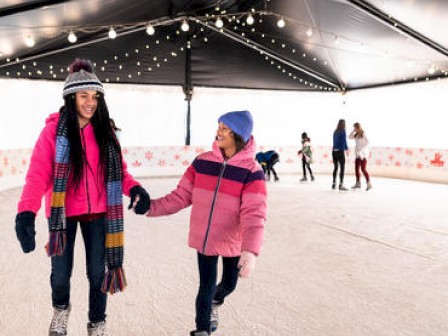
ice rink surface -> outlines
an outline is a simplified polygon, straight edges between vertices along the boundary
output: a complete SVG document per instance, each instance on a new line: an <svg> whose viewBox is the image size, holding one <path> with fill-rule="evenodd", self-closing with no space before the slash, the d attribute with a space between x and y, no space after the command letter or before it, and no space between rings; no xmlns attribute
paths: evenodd
<svg viewBox="0 0 448 336"><path fill-rule="evenodd" d="M331 191L331 176L321 175L312 183L300 184L298 176L280 176L281 181L268 183L269 209L264 246L252 278L240 281L236 290L227 300L221 310L221 324L215 336L275 336L448 336L448 185L400 180L373 178L373 189L369 191ZM125 269L129 285L123 293L109 296L107 325L112 336L153 335L186 336L194 327L194 303L198 282L195 251L187 247L189 208L171 216L152 219L125 212ZM0 261L0 336L47 335L52 312L49 279L51 263L44 250L48 234L43 210L36 219L37 247L33 254L22 253L14 231L16 208L21 188L0 192ZM78 233L72 284L72 310L69 322L69 335L86 335L88 282L85 273L85 260L82 238ZM162 196L176 186L179 178L153 178L140 180L154 198ZM347 176L347 187L353 184L353 176Z"/></svg>

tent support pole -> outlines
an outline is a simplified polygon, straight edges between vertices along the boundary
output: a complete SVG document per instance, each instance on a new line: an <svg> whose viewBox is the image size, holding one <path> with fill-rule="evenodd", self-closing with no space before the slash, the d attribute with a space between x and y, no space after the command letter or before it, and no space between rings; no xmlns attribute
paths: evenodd
<svg viewBox="0 0 448 336"><path fill-rule="evenodd" d="M191 101L193 92L193 88L191 82L191 50L190 37L187 38L187 43L185 63L185 83L183 89L187 103L186 126L186 130L185 145L188 146L190 145L190 141L191 109Z"/></svg>

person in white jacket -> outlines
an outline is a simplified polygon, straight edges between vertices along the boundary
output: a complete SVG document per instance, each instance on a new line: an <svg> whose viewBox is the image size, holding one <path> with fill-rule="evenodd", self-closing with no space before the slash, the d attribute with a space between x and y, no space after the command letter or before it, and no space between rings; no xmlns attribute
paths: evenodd
<svg viewBox="0 0 448 336"><path fill-rule="evenodd" d="M349 135L349 139L355 140L356 145L355 149L355 153L356 157L355 164L356 182L352 189L357 189L361 188L361 170L366 180L367 186L366 190L370 190L372 187L369 174L366 169L367 163L367 159L369 156L369 148L368 150L369 141L364 132L359 122L354 124L354 129Z"/></svg>

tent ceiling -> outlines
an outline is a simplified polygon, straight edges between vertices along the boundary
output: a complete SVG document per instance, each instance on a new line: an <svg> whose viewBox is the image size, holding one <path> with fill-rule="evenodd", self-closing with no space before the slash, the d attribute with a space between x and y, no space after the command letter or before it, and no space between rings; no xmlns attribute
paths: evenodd
<svg viewBox="0 0 448 336"><path fill-rule="evenodd" d="M90 59L95 63L98 76L105 82L184 85L186 76L187 53L191 59L190 74L192 86L322 91L347 90L440 78L448 75L448 26L446 20L448 13L448 2L444 0L238 0L74 0L70 1L0 0L0 76L6 78L21 78L63 80L67 75L67 65L77 57ZM114 40L107 37L111 25L119 35ZM71 44L67 38L71 30L77 35L77 41ZM189 32L184 32L179 28L184 19L189 23ZM214 25L218 16L223 20L224 26L221 30ZM155 29L155 35L145 33L149 22ZM285 20L285 28L278 27L278 19ZM250 13L254 19L253 25L246 22ZM25 46L26 39L35 41L33 46Z"/></svg>

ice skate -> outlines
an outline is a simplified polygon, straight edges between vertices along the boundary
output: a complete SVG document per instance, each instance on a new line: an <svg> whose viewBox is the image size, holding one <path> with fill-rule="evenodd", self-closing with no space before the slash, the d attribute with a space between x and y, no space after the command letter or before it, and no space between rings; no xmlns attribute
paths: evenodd
<svg viewBox="0 0 448 336"><path fill-rule="evenodd" d="M306 182L307 181L307 177L305 175L301 180L300 178L300 182Z"/></svg>
<svg viewBox="0 0 448 336"><path fill-rule="evenodd" d="M190 334L190 336L208 336L209 334L208 332L204 331L191 331Z"/></svg>
<svg viewBox="0 0 448 336"><path fill-rule="evenodd" d="M346 191L349 189L347 188L342 184L339 185L339 190L342 191Z"/></svg>
<svg viewBox="0 0 448 336"><path fill-rule="evenodd" d="M218 309L220 305L216 304L212 304L212 307L210 319L210 326L211 332L213 332L217 330L219 323L219 313Z"/></svg>
<svg viewBox="0 0 448 336"><path fill-rule="evenodd" d="M332 187L333 190L336 189L336 184L337 183L333 182Z"/></svg>
<svg viewBox="0 0 448 336"><path fill-rule="evenodd" d="M104 321L100 321L102 322L94 323L89 322L87 325L88 336L107 336L108 334L106 328L106 322Z"/></svg>
<svg viewBox="0 0 448 336"><path fill-rule="evenodd" d="M361 184L358 180L351 188L352 189L357 189L361 188Z"/></svg>
<svg viewBox="0 0 448 336"><path fill-rule="evenodd" d="M311 181L313 182L315 179L314 175L311 175Z"/></svg>
<svg viewBox="0 0 448 336"><path fill-rule="evenodd" d="M63 336L67 335L67 332L68 320L71 308L70 305L65 308L59 308L55 307L53 311L53 315L50 326L49 331L49 336Z"/></svg>
<svg viewBox="0 0 448 336"><path fill-rule="evenodd" d="M372 185L369 181L367 184L366 191L370 191L368 190L372 189Z"/></svg>

